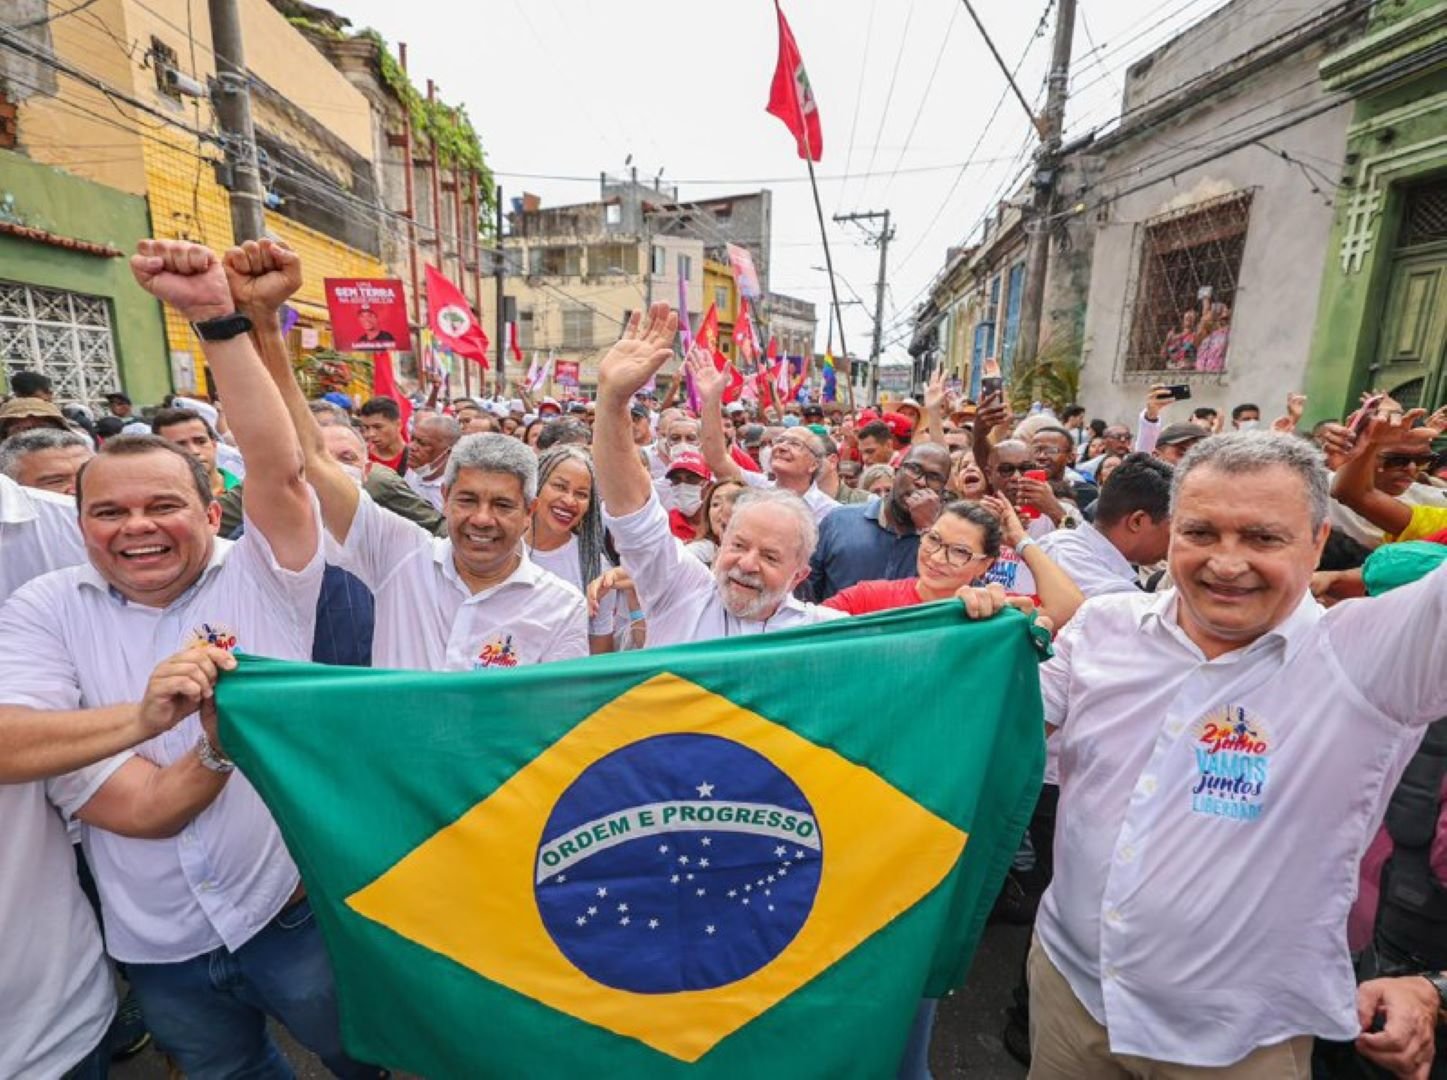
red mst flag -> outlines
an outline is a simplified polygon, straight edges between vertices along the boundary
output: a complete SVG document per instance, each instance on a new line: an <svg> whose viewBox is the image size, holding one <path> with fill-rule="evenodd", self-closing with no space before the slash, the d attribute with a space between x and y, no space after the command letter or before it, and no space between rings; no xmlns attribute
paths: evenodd
<svg viewBox="0 0 1447 1080"><path fill-rule="evenodd" d="M439 345L458 355L474 361L484 369L488 368L487 352L489 341L467 300L456 286L432 265L426 265L426 287L430 327Z"/></svg>
<svg viewBox="0 0 1447 1080"><path fill-rule="evenodd" d="M395 376L391 351L384 351L373 355L373 376L371 390L371 397L389 397L398 404L401 415L401 427L405 441L413 408L411 401L398 385Z"/></svg>
<svg viewBox="0 0 1447 1080"><path fill-rule="evenodd" d="M822 131L817 107L802 59L788 23L776 0L779 37L778 58L766 111L782 120L795 137L799 156L817 162L822 158Z"/></svg>

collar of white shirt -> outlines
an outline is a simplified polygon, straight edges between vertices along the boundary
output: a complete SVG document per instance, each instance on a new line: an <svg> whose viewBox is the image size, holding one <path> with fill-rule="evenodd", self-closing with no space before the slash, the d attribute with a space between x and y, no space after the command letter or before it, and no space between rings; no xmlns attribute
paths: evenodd
<svg viewBox="0 0 1447 1080"><path fill-rule="evenodd" d="M432 555L444 578L451 583L467 597L466 603L487 598L510 586L519 585L530 588L537 585L544 571L531 559L525 545L520 545L519 551L520 559L519 564L509 576L497 584L474 593L458 572L450 539L438 538L433 543Z"/></svg>
<svg viewBox="0 0 1447 1080"><path fill-rule="evenodd" d="M1308 641L1312 630L1325 611L1308 591L1284 620L1242 648L1223 654L1213 663L1232 663L1279 643L1284 650L1283 659L1291 659ZM1203 660L1204 655L1179 624L1178 611L1178 590L1173 588L1157 595L1137 612L1137 623L1143 632L1166 633Z"/></svg>
<svg viewBox="0 0 1447 1080"><path fill-rule="evenodd" d="M1107 567L1117 573L1123 578L1133 582L1136 577L1136 569L1112 542L1091 523L1083 522L1074 530L1074 534L1090 547ZM1070 532L1066 531L1060 535L1068 536Z"/></svg>
<svg viewBox="0 0 1447 1080"><path fill-rule="evenodd" d="M194 582L179 596L168 607L182 602L203 586L223 565L234 542L213 536L211 551L207 564ZM77 568L76 585L89 586L110 596L122 605L130 603L129 599L104 578L91 561L86 561Z"/></svg>

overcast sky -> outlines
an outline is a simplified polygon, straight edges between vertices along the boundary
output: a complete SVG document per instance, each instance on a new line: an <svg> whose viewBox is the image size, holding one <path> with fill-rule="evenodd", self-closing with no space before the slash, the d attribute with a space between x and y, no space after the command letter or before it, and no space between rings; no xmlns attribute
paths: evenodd
<svg viewBox="0 0 1447 1080"><path fill-rule="evenodd" d="M816 302L822 350L829 291L816 216L804 166L784 125L764 111L778 50L773 5L764 0L725 4L688 0L494 0L467 6L448 0L333 0L332 9L409 47L409 68L420 87L432 76L447 101L466 103L506 198L529 190L550 206L596 199L599 170L621 173L630 153L642 176L662 172L684 200L768 187L774 194L772 289ZM946 249L976 234L983 215L1003 194L1033 147L1028 120L1012 94L995 110L1007 84L960 0L783 0L820 106L824 155L817 168L826 219L838 212L890 209L898 232L890 247L884 320L887 355L903 359L909 312L942 264ZM1117 111L1127 65L1223 4L1223 0L1079 0L1066 137L1109 122ZM1019 66L1018 83L1037 109L1042 101L1053 20L1037 38L1046 0L975 0L976 9L1007 63ZM828 222L842 304L859 295L868 305L843 308L851 354L868 355L879 254L856 227Z"/></svg>

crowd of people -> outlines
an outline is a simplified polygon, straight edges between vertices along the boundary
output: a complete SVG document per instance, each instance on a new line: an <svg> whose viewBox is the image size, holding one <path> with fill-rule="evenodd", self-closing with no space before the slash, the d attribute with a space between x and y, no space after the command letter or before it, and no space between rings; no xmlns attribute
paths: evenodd
<svg viewBox="0 0 1447 1080"><path fill-rule="evenodd" d="M745 400L707 352L692 348L672 385L658 389L678 336L678 314L661 304L636 314L600 363L595 400L442 397L435 381L412 399L307 398L296 380L278 312L303 282L298 256L268 240L217 254L190 242L144 241L131 263L138 283L197 327L215 394L139 410L119 392L99 419L82 404L55 405L43 375L16 372L0 414L0 920L0 1077L104 1077L111 1057L153 1040L188 1077L291 1076L265 1025L276 1019L339 1077L384 1075L342 1048L330 966L297 869L261 799L224 753L211 703L236 649L286 659L437 671L478 671L780 630L931 601L957 601L974 620L1017 606L1054 632L1054 656L1040 666L1049 755L1039 806L996 910L1035 929L1004 1038L1038 1078L1429 1075L1447 984L1447 682L1432 655L1447 626L1447 485L1439 445L1447 420L1372 394L1355 414L1302 431L1303 397L1267 425L1255 404L1175 418L1172 391L1154 386L1130 422L1091 420L1080 404L1038 405L1018 416L997 393L971 403L934 375L921 399L849 411L836 402ZM922 1001L899 1075L926 1076L935 1001ZM904 710L882 722L909 738ZM114 963L129 995L119 1017Z"/></svg>

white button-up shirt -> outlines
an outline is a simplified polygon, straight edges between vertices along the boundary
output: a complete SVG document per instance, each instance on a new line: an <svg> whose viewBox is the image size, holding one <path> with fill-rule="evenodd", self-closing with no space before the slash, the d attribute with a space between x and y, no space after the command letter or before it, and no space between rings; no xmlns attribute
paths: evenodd
<svg viewBox="0 0 1447 1080"><path fill-rule="evenodd" d="M604 512L605 523L611 532L623 566L632 577L648 622L647 645L652 647L715 639L722 637L782 630L845 616L845 613L787 597L769 619L743 620L729 613L720 599L712 570L687 550L685 544L670 533L668 515L653 494L642 508L629 515L618 518Z"/></svg>
<svg viewBox="0 0 1447 1080"><path fill-rule="evenodd" d="M809 488L801 497L814 515L816 522L820 522L842 504L827 495L814 483ZM777 482L761 473L740 469L741 478L748 487L762 489L773 489L778 487Z"/></svg>
<svg viewBox="0 0 1447 1080"><path fill-rule="evenodd" d="M0 1077L52 1077L64 1075L103 1040L115 1011L114 979L105 960L99 930L89 904L76 879L75 857L61 816L81 808L129 755L122 753L91 767L44 781L0 785L0 939Z"/></svg>
<svg viewBox="0 0 1447 1080"><path fill-rule="evenodd" d="M440 512L444 504L443 485L443 472L425 474L409 467L404 477L404 481L412 491Z"/></svg>
<svg viewBox="0 0 1447 1080"><path fill-rule="evenodd" d="M1093 1017L1108 1028L1111 1051L1202 1067L1228 1066L1261 1046L1306 1034L1346 1041L1359 1034L1345 930L1361 857L1427 724L1447 713L1447 688L1437 652L1447 629L1446 567L1420 582L1375 599L1349 601L1325 612L1308 594L1280 626L1244 647L1209 662L1177 623L1177 593L1111 595L1088 600L1055 641L1055 657L1041 668L1047 723L1059 727L1061 790L1055 847L1055 876L1039 911L1039 941Z"/></svg>
<svg viewBox="0 0 1447 1080"><path fill-rule="evenodd" d="M49 710L95 708L140 701L156 664L198 640L280 659L308 660L324 564L320 545L308 567L295 573L279 567L262 534L249 524L240 541L214 540L211 560L195 584L165 609L130 603L113 590L89 562L43 576L14 593L0 615L0 703ZM266 925L294 893L299 876L268 810L244 776L236 772L215 800L175 837L161 840L130 839L87 825L81 834L101 897L109 953L120 961L141 963L179 962L223 946L235 951ZM135 754L163 767L193 752L202 729L195 713L165 733L137 745Z"/></svg>
<svg viewBox="0 0 1447 1080"><path fill-rule="evenodd" d="M588 619L585 600L577 589L533 563L524 548L518 568L503 582L473 594L456 569L451 539L436 537L416 524L379 507L363 492L345 544L329 546L329 560L355 574L376 596L373 660L375 667L437 671L501 668L586 656Z"/></svg>
<svg viewBox="0 0 1447 1080"><path fill-rule="evenodd" d="M86 561L85 548L79 528L76 506L72 497L24 487L0 473L0 606L18 588L33 578L42 574Z"/></svg>
<svg viewBox="0 0 1447 1080"><path fill-rule="evenodd" d="M1087 598L1110 593L1139 591L1136 582L1136 570L1112 543L1090 523L1083 523L1074 529L1060 529L1049 533L1039 541L1040 547L1066 574Z"/></svg>

